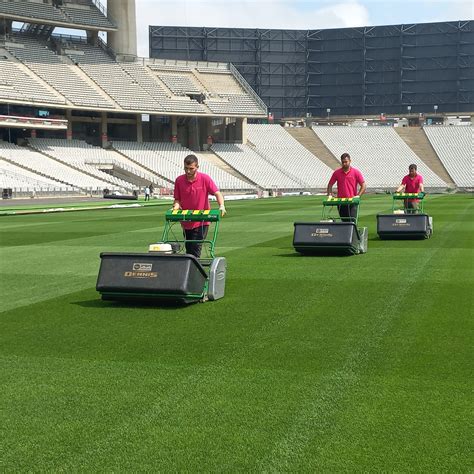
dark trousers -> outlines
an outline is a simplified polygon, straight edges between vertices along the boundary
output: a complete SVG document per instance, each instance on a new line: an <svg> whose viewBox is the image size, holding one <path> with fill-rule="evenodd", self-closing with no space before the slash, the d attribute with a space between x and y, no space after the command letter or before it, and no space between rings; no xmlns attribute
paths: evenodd
<svg viewBox="0 0 474 474"><path fill-rule="evenodd" d="M206 239L209 227L208 225L204 225L191 229L183 229L184 236L186 240L204 240ZM185 245L186 249L186 253L193 255L198 258L200 257L202 248L202 244L193 242L186 242Z"/></svg>
<svg viewBox="0 0 474 474"><path fill-rule="evenodd" d="M339 205L338 208L339 215L341 218L342 222L356 222L357 212L357 206L353 204L349 204L351 205Z"/></svg>
<svg viewBox="0 0 474 474"><path fill-rule="evenodd" d="M415 200L408 200L408 199L404 201L405 203L405 209L406 213L411 214L419 213L418 212L419 206L419 202Z"/></svg>

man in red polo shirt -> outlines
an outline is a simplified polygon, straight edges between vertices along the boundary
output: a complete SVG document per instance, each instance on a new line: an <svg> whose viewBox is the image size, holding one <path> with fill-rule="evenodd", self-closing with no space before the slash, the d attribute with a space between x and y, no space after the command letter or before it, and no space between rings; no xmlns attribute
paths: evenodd
<svg viewBox="0 0 474 474"><path fill-rule="evenodd" d="M222 217L226 214L223 196L211 178L207 175L198 171L199 165L196 155L187 155L184 160L184 166L185 174L178 177L175 181L173 210L180 209L207 210L211 208L208 197L210 193L216 197ZM206 240L210 222L181 222L183 232L186 240ZM199 258L201 254L202 244L193 242L186 242L186 252Z"/></svg>
<svg viewBox="0 0 474 474"><path fill-rule="evenodd" d="M334 184L337 183L337 198L348 198L359 197L365 192L366 188L365 181L360 171L351 167L351 159L348 153L341 154L341 168L334 171L329 181L327 188L327 195L332 196L332 189ZM357 210L356 205L341 205L337 207L342 221L354 222L357 215ZM358 186L360 187L358 192Z"/></svg>
<svg viewBox="0 0 474 474"><path fill-rule="evenodd" d="M400 185L395 192L416 193L424 192L424 187L423 180L422 176L417 173L417 165L412 163L409 167L409 174L404 177ZM418 211L419 201L418 199L405 199L405 208L407 213L415 213Z"/></svg>

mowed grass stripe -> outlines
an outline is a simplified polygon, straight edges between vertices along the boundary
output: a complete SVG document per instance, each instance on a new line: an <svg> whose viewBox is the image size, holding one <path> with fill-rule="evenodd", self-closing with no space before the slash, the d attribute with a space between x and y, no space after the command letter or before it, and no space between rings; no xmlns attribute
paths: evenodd
<svg viewBox="0 0 474 474"><path fill-rule="evenodd" d="M392 291L389 298L367 308L363 308L354 301L346 301L344 310L357 317L368 310L372 316L373 325L361 327L366 330L365 334L359 334L356 345L352 343L345 349L348 356L341 369L327 376L321 383L316 385L303 406L298 406L293 420L289 424L289 428L275 444L274 448L266 457L259 461L258 470L278 471L316 469L340 470L351 469L363 469L361 462L367 463L365 469L374 468L375 462L380 466L375 469L383 469L386 454L369 453L366 445L362 455L356 451L363 446L358 437L355 442L341 437L341 431L349 431L339 421L346 408L345 404L352 402L353 392L358 390L362 379L367 376L367 366L374 355L378 352L387 332L395 326L396 320L411 310L414 298L413 289L417 287L416 283L425 272L429 264L440 250L439 248L425 250L408 273L396 274L392 276ZM440 247L446 246L468 214L467 207L461 215L460 222L451 223L445 233L439 236ZM425 466L425 469L446 469L452 460L445 465L441 462L444 458L440 451L438 456ZM315 449L320 455L315 465L308 465L308 457ZM333 456L335 445L340 450L338 459ZM405 444L405 451L413 450L414 445ZM451 439L454 430L450 430L444 435ZM359 424L364 427L363 412ZM398 465L395 469L406 469L406 466ZM351 451L351 444L355 444L355 450ZM423 295L429 299L429 291ZM343 452L351 454L345 458ZM384 449L391 450L390 444ZM462 409L469 409L466 404ZM424 304L417 299L418 304ZM405 431L402 427L400 434ZM458 417L458 422L463 420ZM412 452L411 456L417 455Z"/></svg>
<svg viewBox="0 0 474 474"><path fill-rule="evenodd" d="M2 314L0 319L4 373L8 378L3 431L16 433L9 440L5 466L35 466L45 469L126 470L253 470L278 466L299 470L335 467L389 470L425 469L437 465L455 469L466 464L469 438L462 420L467 412L466 375L469 369L465 331L469 320L446 317L453 302L441 288L449 280L449 291L458 296L463 280L472 282L472 274L466 261L469 233L462 233L460 242L447 209L462 210L469 202L457 196L432 210L439 233L432 240L392 245L384 252L382 246L391 242L371 241L368 255L346 258L304 258L295 255L291 247L292 220L286 234L274 233L266 221L255 242L229 254L228 292L223 301L174 310L101 303L92 287ZM321 409L329 405L324 436L303 434L304 442L293 446L299 452L292 458L281 454L275 464L267 463L276 443L318 394L328 393L328 380L341 373L342 394L322 402ZM413 282L413 292L431 289L429 277L434 274L433 303L423 308L411 305L409 296L395 297L401 289L397 279L409 278L420 257L427 275ZM240 212L248 218L260 203L245 203ZM301 200L280 200L283 206L293 203L295 214L302 212ZM234 229L227 235L223 221L222 243L237 239ZM363 341L373 332L376 341L364 353ZM416 434L408 431L410 419L421 427ZM440 454L452 450L455 454L440 461ZM439 433L430 431L430 424L445 428ZM389 277L389 268L396 275L394 288ZM462 281L452 279L456 265ZM459 368L446 377L450 365ZM58 252L68 252L67 246L58 246ZM456 402L448 405L456 390ZM419 406L409 404L420 397ZM456 432L449 440L446 434Z"/></svg>

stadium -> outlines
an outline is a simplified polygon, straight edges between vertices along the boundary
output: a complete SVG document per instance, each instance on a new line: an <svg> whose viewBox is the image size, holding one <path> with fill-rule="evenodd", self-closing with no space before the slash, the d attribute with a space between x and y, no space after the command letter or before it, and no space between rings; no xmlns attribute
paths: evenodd
<svg viewBox="0 0 474 474"><path fill-rule="evenodd" d="M0 328L2 457L0 467L6 471L471 471L471 364L474 267L473 236L474 109L474 21L467 20L368 27L301 30L160 26L158 18L149 18L149 57L138 57L135 0L0 0L0 187L1 309ZM212 177L225 199L227 216L217 213L209 265L182 253L176 262L197 261L185 270L159 270L151 276L168 284L190 280L193 271L203 279L204 292L186 294L187 305L166 299L163 290L154 301L124 298L110 302L100 287L105 256L132 253L144 259L150 244L167 245L168 227L182 219L211 220L215 214L198 215L203 209L171 211L176 179L183 174L183 161L190 153L198 158L200 171ZM325 244L321 255L308 255L296 244L298 223L312 223L311 237L333 236L325 211L347 204L326 199L328 182L346 151L365 178L367 193L358 201L355 222L340 221L362 242L345 246L346 256L333 255ZM391 216L401 228L410 216L395 208L397 195L406 213L407 197L395 191L413 163L424 181L421 213L433 220L421 239L384 239L379 216ZM226 264L225 289L211 279L214 252ZM143 263L133 265L137 281L152 275ZM161 251L149 253L160 262L176 257Z"/></svg>

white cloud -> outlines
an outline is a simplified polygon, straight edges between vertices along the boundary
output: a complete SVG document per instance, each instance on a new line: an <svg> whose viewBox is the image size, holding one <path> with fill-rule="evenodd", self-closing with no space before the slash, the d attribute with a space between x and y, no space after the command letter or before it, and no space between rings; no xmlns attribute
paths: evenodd
<svg viewBox="0 0 474 474"><path fill-rule="evenodd" d="M139 56L148 56L148 25L177 26L197 26L249 28L311 29L316 28L334 28L341 27L362 26L370 24L368 9L356 0L336 2L319 7L314 6L314 2L289 2L284 0L137 0L137 20L138 52Z"/></svg>

